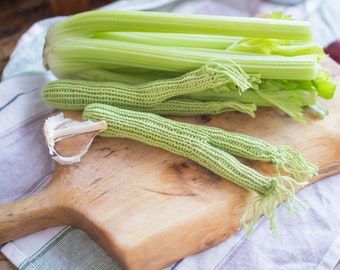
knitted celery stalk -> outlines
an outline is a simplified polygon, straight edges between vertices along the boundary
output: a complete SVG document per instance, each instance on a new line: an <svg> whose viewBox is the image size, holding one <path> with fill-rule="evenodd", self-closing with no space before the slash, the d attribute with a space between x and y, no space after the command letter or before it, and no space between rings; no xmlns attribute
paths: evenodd
<svg viewBox="0 0 340 270"><path fill-rule="evenodd" d="M247 211L241 221L250 234L262 211L270 219L273 232L277 232L274 216L276 205L282 202L284 197L292 201L297 200L295 197L294 184L305 185L307 178L317 173L316 167L308 163L299 155L294 155L288 160L294 172L302 171L297 179L279 175L271 177L262 175L255 170L239 162L232 154L253 158L260 157L261 160L271 160L279 166L281 165L275 158L284 153L288 148L278 148L265 143L259 139L228 132L212 127L196 125L174 121L151 113L133 111L102 104L89 104L83 112L83 118L94 121L106 120L108 128L99 134L103 136L130 138L186 157L198 163L222 177L258 194L252 203L254 210L253 217L249 225L244 224ZM291 210L292 204L284 204ZM284 170L290 166L282 166ZM262 157L261 152L265 152Z"/></svg>
<svg viewBox="0 0 340 270"><path fill-rule="evenodd" d="M222 85L232 84L241 92L251 87L253 82L247 82L251 78L231 61L222 59L217 59L208 62L207 64L196 70L187 73L181 76L169 79L157 80L142 84L128 84L117 82L102 82L78 80L58 80L47 83L44 87L43 93L45 101L52 106L61 109L80 110L84 109L86 105L93 103L102 103L132 110L147 111L165 115L182 115L215 114L237 108L252 115L255 109L255 105L243 105L237 102L200 102L192 100L176 99L168 100L174 97L185 94L196 93L209 89L214 89Z"/></svg>
<svg viewBox="0 0 340 270"><path fill-rule="evenodd" d="M317 167L310 163L306 162L299 151L291 147L283 145L273 145L263 140L246 135L238 133L227 132L218 128L197 126L192 126L192 128L196 128L200 133L203 129L205 134L209 136L211 144L233 155L252 160L256 160L268 162L272 162L278 170L281 169L291 174L293 178L299 181L305 181L305 179L317 173Z"/></svg>
<svg viewBox="0 0 340 270"><path fill-rule="evenodd" d="M239 102L234 100L222 101L203 101L185 98L177 97L179 98L172 98L160 103L157 103L147 108L139 109L139 111L148 112L164 116L168 115L175 116L183 116L208 115L214 115L229 111L238 111L249 115L255 118L256 104L247 104Z"/></svg>

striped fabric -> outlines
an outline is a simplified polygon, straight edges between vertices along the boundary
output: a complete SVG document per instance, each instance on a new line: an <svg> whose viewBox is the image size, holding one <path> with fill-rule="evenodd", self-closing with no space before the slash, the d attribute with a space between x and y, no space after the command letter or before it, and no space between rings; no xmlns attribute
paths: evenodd
<svg viewBox="0 0 340 270"><path fill-rule="evenodd" d="M340 260L340 175L334 175L305 188L296 195L311 207L300 215L287 216L285 207L278 207L277 212L278 227L280 234L276 238L269 233L269 221L261 218L249 240L245 236L245 231L241 230L227 240L212 248L178 261L163 270L184 270L269 269L288 270L292 269L317 270L333 270ZM44 121L54 110L43 102L41 89L46 82L55 79L52 75L44 71L41 62L41 53L44 36L48 27L62 18L51 18L37 23L22 37L3 74L3 81L0 86L0 205L35 193L42 189L49 181L54 169L54 161L50 158L41 130ZM98 269L117 270L121 268L89 236L76 228L60 226L44 230L18 239L3 245L0 249L19 269L53 270L72 269ZM109 8L126 9L150 9L166 11L237 15L249 16L260 12L264 12L283 7L258 0L249 1L197 0L180 1L162 0L151 1L143 0L115 1ZM316 37L321 44L328 43L332 37L340 38L340 31L337 21L339 16L337 6L338 0L307 0L300 5L285 7L286 11L301 18L301 11L307 9L308 17L318 31Z"/></svg>

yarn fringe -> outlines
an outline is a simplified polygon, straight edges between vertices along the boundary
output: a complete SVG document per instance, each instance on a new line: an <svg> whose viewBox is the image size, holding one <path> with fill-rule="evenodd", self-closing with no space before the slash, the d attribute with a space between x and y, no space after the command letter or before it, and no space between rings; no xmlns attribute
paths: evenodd
<svg viewBox="0 0 340 270"><path fill-rule="evenodd" d="M245 229L247 233L247 238L251 235L257 222L262 214L268 218L270 223L270 228L273 234L276 236L278 235L278 230L275 218L276 209L279 204L287 208L289 214L294 213L298 214L301 212L295 206L296 203L305 210L309 207L295 195L295 185L304 186L309 182L298 182L291 178L286 176L278 176L272 178L271 186L265 194L261 195L259 194L252 197L248 200L246 205L246 209L241 219L241 224ZM246 220L251 211L252 213L251 219L247 224Z"/></svg>
<svg viewBox="0 0 340 270"><path fill-rule="evenodd" d="M252 82L253 84L254 79L245 72L238 64L233 61L229 59L221 58L211 59L206 65L209 71L213 72L215 76L216 86L217 87L223 84L232 83L239 88L240 94L246 90L252 87Z"/></svg>
<svg viewBox="0 0 340 270"><path fill-rule="evenodd" d="M281 146L276 146L277 154L273 159L273 163L275 164L277 170L282 169L286 172L290 174L295 181L300 182L304 182L309 178L318 174L318 167L313 164L306 161L298 150L288 146L284 146L280 145Z"/></svg>

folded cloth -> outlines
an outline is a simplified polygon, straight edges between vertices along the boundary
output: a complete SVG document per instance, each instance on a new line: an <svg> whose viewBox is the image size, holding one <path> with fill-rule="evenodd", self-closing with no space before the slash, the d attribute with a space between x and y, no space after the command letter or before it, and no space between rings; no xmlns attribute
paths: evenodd
<svg viewBox="0 0 340 270"><path fill-rule="evenodd" d="M51 79L51 76L43 74L32 76L23 76L0 83L0 143L1 147L0 164L0 177L1 181L0 204L19 199L25 196L33 194L47 182L54 169L54 165L50 158L41 130L44 120L54 109L42 102L41 93L42 85Z"/></svg>
<svg viewBox="0 0 340 270"><path fill-rule="evenodd" d="M277 212L277 221L280 234L276 238L270 234L268 220L261 218L249 239L245 237L245 232L241 230L227 240L214 247L183 259L166 268L166 270L255 269L312 269L325 270L334 269L340 258L340 175L334 175L305 188L296 195L311 207L299 215L292 214L288 216L285 208L279 206ZM58 17L38 22L29 29L20 40L3 74L3 81L0 85L0 145L1 149L0 162L0 204L16 200L30 195L40 190L49 182L54 169L54 163L48 153L41 130L44 120L55 110L42 102L41 89L46 82L56 78L44 70L41 57L45 34L49 26L64 18ZM85 233L75 228L67 226L60 226L40 231L5 244L0 250L20 269L115 269L121 269L114 260L110 257ZM274 10L281 9L299 19L308 19L312 22L317 42L323 44L340 37L336 19L338 15L335 0L317 0L307 0L298 6L284 6L258 0L249 1L197 0L180 1L168 0L157 1L137 0L115 1L117 2L103 8L153 10L189 13L247 16L261 13L269 13Z"/></svg>

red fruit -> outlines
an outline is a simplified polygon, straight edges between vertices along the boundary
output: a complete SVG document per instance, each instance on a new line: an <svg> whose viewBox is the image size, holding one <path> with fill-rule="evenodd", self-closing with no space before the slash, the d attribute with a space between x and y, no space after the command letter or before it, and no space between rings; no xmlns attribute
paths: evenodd
<svg viewBox="0 0 340 270"><path fill-rule="evenodd" d="M335 61L339 64L340 64L340 40L336 40L328 45L328 46L324 48L324 52L327 54Z"/></svg>

